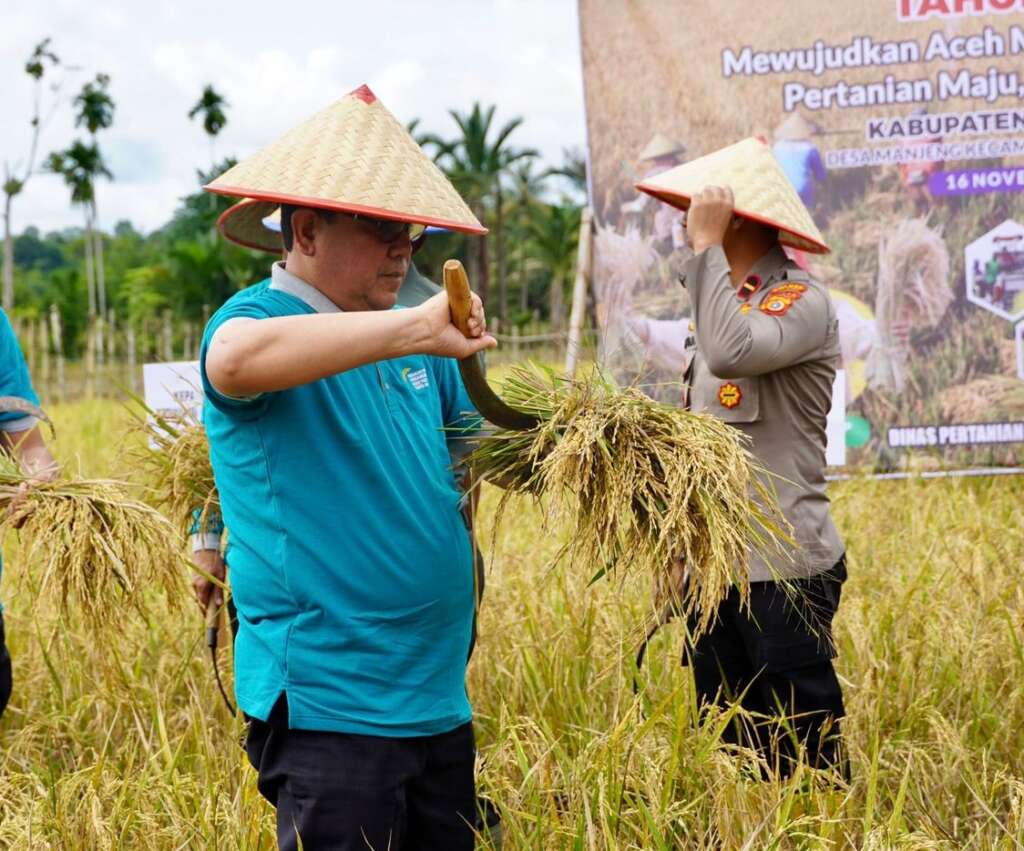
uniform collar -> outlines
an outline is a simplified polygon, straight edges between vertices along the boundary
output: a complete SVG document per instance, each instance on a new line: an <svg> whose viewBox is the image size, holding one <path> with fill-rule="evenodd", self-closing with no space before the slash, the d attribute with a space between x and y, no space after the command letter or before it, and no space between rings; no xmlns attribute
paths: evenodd
<svg viewBox="0 0 1024 851"><path fill-rule="evenodd" d="M307 282L286 270L283 261L273 263L270 289L285 292L299 299L318 313L331 313L344 312L335 303L319 290Z"/></svg>
<svg viewBox="0 0 1024 851"><path fill-rule="evenodd" d="M763 282L767 283L781 271L785 268L789 261L788 257L780 245L776 244L754 264L748 273L748 278L756 276Z"/></svg>

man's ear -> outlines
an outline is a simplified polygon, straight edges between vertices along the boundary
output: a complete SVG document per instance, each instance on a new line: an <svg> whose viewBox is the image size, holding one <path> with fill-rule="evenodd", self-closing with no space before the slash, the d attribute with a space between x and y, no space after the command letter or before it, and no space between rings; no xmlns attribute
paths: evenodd
<svg viewBox="0 0 1024 851"><path fill-rule="evenodd" d="M291 219L293 238L293 250L310 257L315 256L316 250L315 237L320 221L313 210L306 208L300 208L293 211Z"/></svg>

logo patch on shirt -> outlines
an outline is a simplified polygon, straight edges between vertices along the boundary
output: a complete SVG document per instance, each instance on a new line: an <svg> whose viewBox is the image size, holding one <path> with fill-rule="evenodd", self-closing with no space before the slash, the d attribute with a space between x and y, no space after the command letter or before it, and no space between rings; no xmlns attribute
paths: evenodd
<svg viewBox="0 0 1024 851"><path fill-rule="evenodd" d="M772 316L784 316L807 289L805 285L794 283L790 283L775 288L770 291L765 299L760 305L760 311Z"/></svg>
<svg viewBox="0 0 1024 851"><path fill-rule="evenodd" d="M423 390L429 386L429 381L426 369L422 368L415 370L407 367L402 370L402 376L415 390Z"/></svg>
<svg viewBox="0 0 1024 851"><path fill-rule="evenodd" d="M736 407L741 403L742 397L742 392L738 386L732 383L726 383L720 386L718 393L718 400L721 405L728 409L732 409Z"/></svg>

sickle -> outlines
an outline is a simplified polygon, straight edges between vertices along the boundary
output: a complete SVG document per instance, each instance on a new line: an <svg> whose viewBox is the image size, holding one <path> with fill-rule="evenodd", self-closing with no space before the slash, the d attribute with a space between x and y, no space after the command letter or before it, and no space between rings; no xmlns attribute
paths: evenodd
<svg viewBox="0 0 1024 851"><path fill-rule="evenodd" d="M513 430L528 430L538 425L540 421L536 416L511 408L494 393L486 379L481 353L459 360L459 370L468 395L476 407L480 415L490 422L502 428ZM447 260L443 268L443 281L449 300L453 323L465 336L469 336L468 322L472 305L468 279L460 260Z"/></svg>
<svg viewBox="0 0 1024 851"><path fill-rule="evenodd" d="M13 396L0 396L0 413L16 412L35 417L49 426L52 432L54 429L53 423L44 411L39 407L19 397Z"/></svg>

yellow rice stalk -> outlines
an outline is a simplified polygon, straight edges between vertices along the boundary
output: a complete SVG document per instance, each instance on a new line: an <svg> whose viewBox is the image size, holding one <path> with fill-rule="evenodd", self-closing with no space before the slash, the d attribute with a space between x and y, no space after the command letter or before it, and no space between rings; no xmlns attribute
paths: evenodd
<svg viewBox="0 0 1024 851"><path fill-rule="evenodd" d="M512 492L548 497L553 521L573 530L563 551L575 562L597 571L593 579L630 570L646 572L663 592L670 587L668 575L677 558L685 565L688 579L679 604L685 613L697 615L700 630L707 627L717 605L734 585L745 594L748 584L748 557L751 549L766 552L785 536L784 524L764 474L748 451L741 433L718 419L656 403L634 388L619 390L600 374L581 380L569 380L536 366L516 366L502 385L502 397L514 407L539 416L541 424L530 431L499 431L483 436L469 461L476 474L507 487L498 510L498 522Z"/></svg>
<svg viewBox="0 0 1024 851"><path fill-rule="evenodd" d="M69 478L59 478L51 482L34 483L0 519L0 533L16 527L25 546L21 557L33 567L32 576L38 577L40 605L55 607L66 616L78 610L88 625L99 628L119 619L126 607L145 612L144 598L151 589L162 588L173 608L181 596L182 563L177 538L170 523L158 511L129 497L126 484L118 481ZM12 459L4 455L0 459L0 501L4 502L18 495L20 486L29 479Z"/></svg>
<svg viewBox="0 0 1024 851"><path fill-rule="evenodd" d="M184 534L193 526L196 510L200 511L200 529L204 529L211 513L219 512L220 506L209 455L209 446L203 425L186 411L173 420L157 415L148 409L140 399L135 400L144 410L136 419L147 440L137 459L150 487L154 505L177 524ZM154 417L151 422L145 414Z"/></svg>

